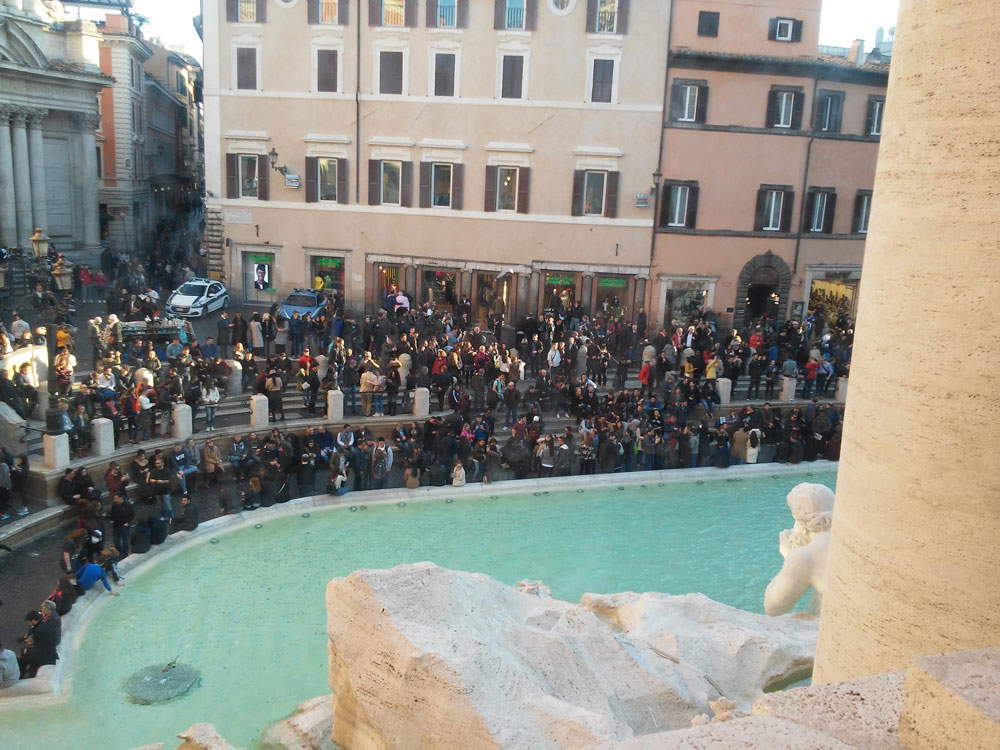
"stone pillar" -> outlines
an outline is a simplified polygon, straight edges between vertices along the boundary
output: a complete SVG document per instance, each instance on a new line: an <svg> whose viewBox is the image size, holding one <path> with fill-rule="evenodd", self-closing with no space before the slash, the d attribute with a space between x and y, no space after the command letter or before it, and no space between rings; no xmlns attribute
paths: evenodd
<svg viewBox="0 0 1000 750"><path fill-rule="evenodd" d="M594 274L586 273L582 275L580 301L585 311L589 313L593 313L592 305L593 301L592 294L593 290ZM547 299L543 301L543 305L547 303Z"/></svg>
<svg viewBox="0 0 1000 750"><path fill-rule="evenodd" d="M0 244L7 247L19 247L22 243L17 230L17 219L10 123L10 118L14 108L8 106L0 105Z"/></svg>
<svg viewBox="0 0 1000 750"><path fill-rule="evenodd" d="M269 423L269 417L268 400L266 396L262 394L257 394L250 397L250 428L254 430L263 429L267 428Z"/></svg>
<svg viewBox="0 0 1000 750"><path fill-rule="evenodd" d="M83 245L90 249L100 248L100 239L98 193L99 185L95 130L100 124L99 115L78 113L73 115L73 119L79 130L82 156L82 167L80 173L80 202L83 218Z"/></svg>
<svg viewBox="0 0 1000 750"><path fill-rule="evenodd" d="M1000 475L991 439L996 431L998 348L972 321L989 320L995 314L1000 288L1000 246L997 242L997 124L1000 120L995 63L982 51L996 29L997 0L967 0L955 3L902 1L874 188L876 198L867 240L851 378L851 398L846 412L828 571L814 673L814 685L901 669L918 656L1000 644ZM970 365L966 373L947 367L913 367L914 362L926 360L927 341L944 341ZM960 416L943 422L960 404Z"/></svg>
<svg viewBox="0 0 1000 750"><path fill-rule="evenodd" d="M242 379L243 375L241 362L234 360L224 360L229 368L229 374L227 378L226 392L227 396L240 395L243 391Z"/></svg>
<svg viewBox="0 0 1000 750"><path fill-rule="evenodd" d="M51 435L47 434L43 436L43 446L44 464L47 469L60 471L68 467L70 462L70 453L69 438L67 434L63 433L58 435Z"/></svg>
<svg viewBox="0 0 1000 750"><path fill-rule="evenodd" d="M113 423L108 418L95 418L91 423L93 452L95 456L107 456L112 454L115 450L114 434Z"/></svg>
<svg viewBox="0 0 1000 750"><path fill-rule="evenodd" d="M48 226L47 213L46 181L44 154L43 129L44 121L48 114L48 110L32 110L28 116L28 136L33 226L45 228Z"/></svg>
<svg viewBox="0 0 1000 750"><path fill-rule="evenodd" d="M730 403L732 399L732 393L733 381L727 378L718 378L716 382L721 405L725 405Z"/></svg>
<svg viewBox="0 0 1000 750"><path fill-rule="evenodd" d="M785 402L794 401L796 391L797 379L789 377L781 376L781 387L780 400Z"/></svg>
<svg viewBox="0 0 1000 750"><path fill-rule="evenodd" d="M327 391L326 420L333 422L343 422L344 416L344 395L342 391L332 389Z"/></svg>
<svg viewBox="0 0 1000 750"><path fill-rule="evenodd" d="M193 431L192 416L192 409L187 403L175 403L172 407L172 412L173 424L171 428L171 436L177 440L184 440L191 436Z"/></svg>
<svg viewBox="0 0 1000 750"><path fill-rule="evenodd" d="M15 206L16 212L18 245L22 247L30 246L28 240L33 234L31 194L31 180L26 122L27 118L27 110L17 108L13 113L11 121L12 135L13 172Z"/></svg>
<svg viewBox="0 0 1000 750"><path fill-rule="evenodd" d="M8 404L0 402L0 445L14 456L24 451L24 445L20 440L25 435L23 428L26 424L25 420L16 413Z"/></svg>
<svg viewBox="0 0 1000 750"><path fill-rule="evenodd" d="M848 378L843 377L839 377L836 382L836 400L846 402L848 390L849 382Z"/></svg>
<svg viewBox="0 0 1000 750"><path fill-rule="evenodd" d="M430 404L430 396L428 388L421 387L414 390L413 403L413 418L426 418L429 416Z"/></svg>

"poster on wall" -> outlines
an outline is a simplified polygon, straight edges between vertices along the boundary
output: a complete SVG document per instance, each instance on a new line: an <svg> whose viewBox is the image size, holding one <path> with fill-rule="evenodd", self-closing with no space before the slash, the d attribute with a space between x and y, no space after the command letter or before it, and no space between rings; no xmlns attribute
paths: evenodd
<svg viewBox="0 0 1000 750"><path fill-rule="evenodd" d="M254 276L252 282L255 289L263 291L272 289L271 280L271 264L258 262L253 265L254 271Z"/></svg>

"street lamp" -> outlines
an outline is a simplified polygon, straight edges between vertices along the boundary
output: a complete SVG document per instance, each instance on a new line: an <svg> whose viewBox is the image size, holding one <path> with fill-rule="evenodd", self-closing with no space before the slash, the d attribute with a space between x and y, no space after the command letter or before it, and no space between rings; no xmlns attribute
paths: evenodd
<svg viewBox="0 0 1000 750"><path fill-rule="evenodd" d="M277 166L278 154L275 148L273 146L268 155L271 168L284 176L287 174L287 165Z"/></svg>
<svg viewBox="0 0 1000 750"><path fill-rule="evenodd" d="M46 235L41 227L37 227L34 234L30 240L36 260L41 260L47 258L50 242L50 238Z"/></svg>

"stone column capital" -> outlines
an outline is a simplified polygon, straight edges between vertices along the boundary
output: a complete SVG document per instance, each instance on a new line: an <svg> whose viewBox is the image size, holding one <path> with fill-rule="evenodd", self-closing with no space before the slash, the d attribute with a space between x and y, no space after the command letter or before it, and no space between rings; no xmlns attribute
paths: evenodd
<svg viewBox="0 0 1000 750"><path fill-rule="evenodd" d="M31 109L27 112L28 124L29 127L41 127L44 121L49 115L49 109Z"/></svg>
<svg viewBox="0 0 1000 750"><path fill-rule="evenodd" d="M23 107L13 107L10 113L11 123L13 127L18 127L22 128L26 126L28 117L31 110Z"/></svg>
<svg viewBox="0 0 1000 750"><path fill-rule="evenodd" d="M71 117L74 123L82 133L92 133L97 130L100 124L100 116L94 113L73 113Z"/></svg>
<svg viewBox="0 0 1000 750"><path fill-rule="evenodd" d="M10 118L18 108L16 105L4 103L0 103L0 124L8 125Z"/></svg>

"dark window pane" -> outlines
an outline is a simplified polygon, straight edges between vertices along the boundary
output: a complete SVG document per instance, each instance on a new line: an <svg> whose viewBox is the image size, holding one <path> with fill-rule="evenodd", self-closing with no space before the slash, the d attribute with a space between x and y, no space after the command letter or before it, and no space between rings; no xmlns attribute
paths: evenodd
<svg viewBox="0 0 1000 750"><path fill-rule="evenodd" d="M402 94L403 64L403 51L381 51L380 56L379 93L384 94Z"/></svg>
<svg viewBox="0 0 1000 750"><path fill-rule="evenodd" d="M237 88L247 90L255 90L257 86L256 63L256 49L252 48L237 48Z"/></svg>
<svg viewBox="0 0 1000 750"><path fill-rule="evenodd" d="M319 50L317 60L317 79L318 91L325 92L337 92L338 66L337 54L336 50Z"/></svg>
<svg viewBox="0 0 1000 750"><path fill-rule="evenodd" d="M519 55L506 55L503 57L502 78L502 84L501 97L518 99L522 98L523 57Z"/></svg>
<svg viewBox="0 0 1000 750"><path fill-rule="evenodd" d="M718 36L719 19L720 15L718 12L706 11L700 11L698 22L698 36L705 36L714 37Z"/></svg>
<svg viewBox="0 0 1000 750"><path fill-rule="evenodd" d="M453 54L439 53L435 55L435 88L434 92L435 96L454 96L455 92L455 64L456 56Z"/></svg>
<svg viewBox="0 0 1000 750"><path fill-rule="evenodd" d="M592 101L610 103L612 100L614 65L614 60L594 59L592 91Z"/></svg>
<svg viewBox="0 0 1000 750"><path fill-rule="evenodd" d="M452 180L452 166L449 164L433 164L432 202L433 207L451 207Z"/></svg>

